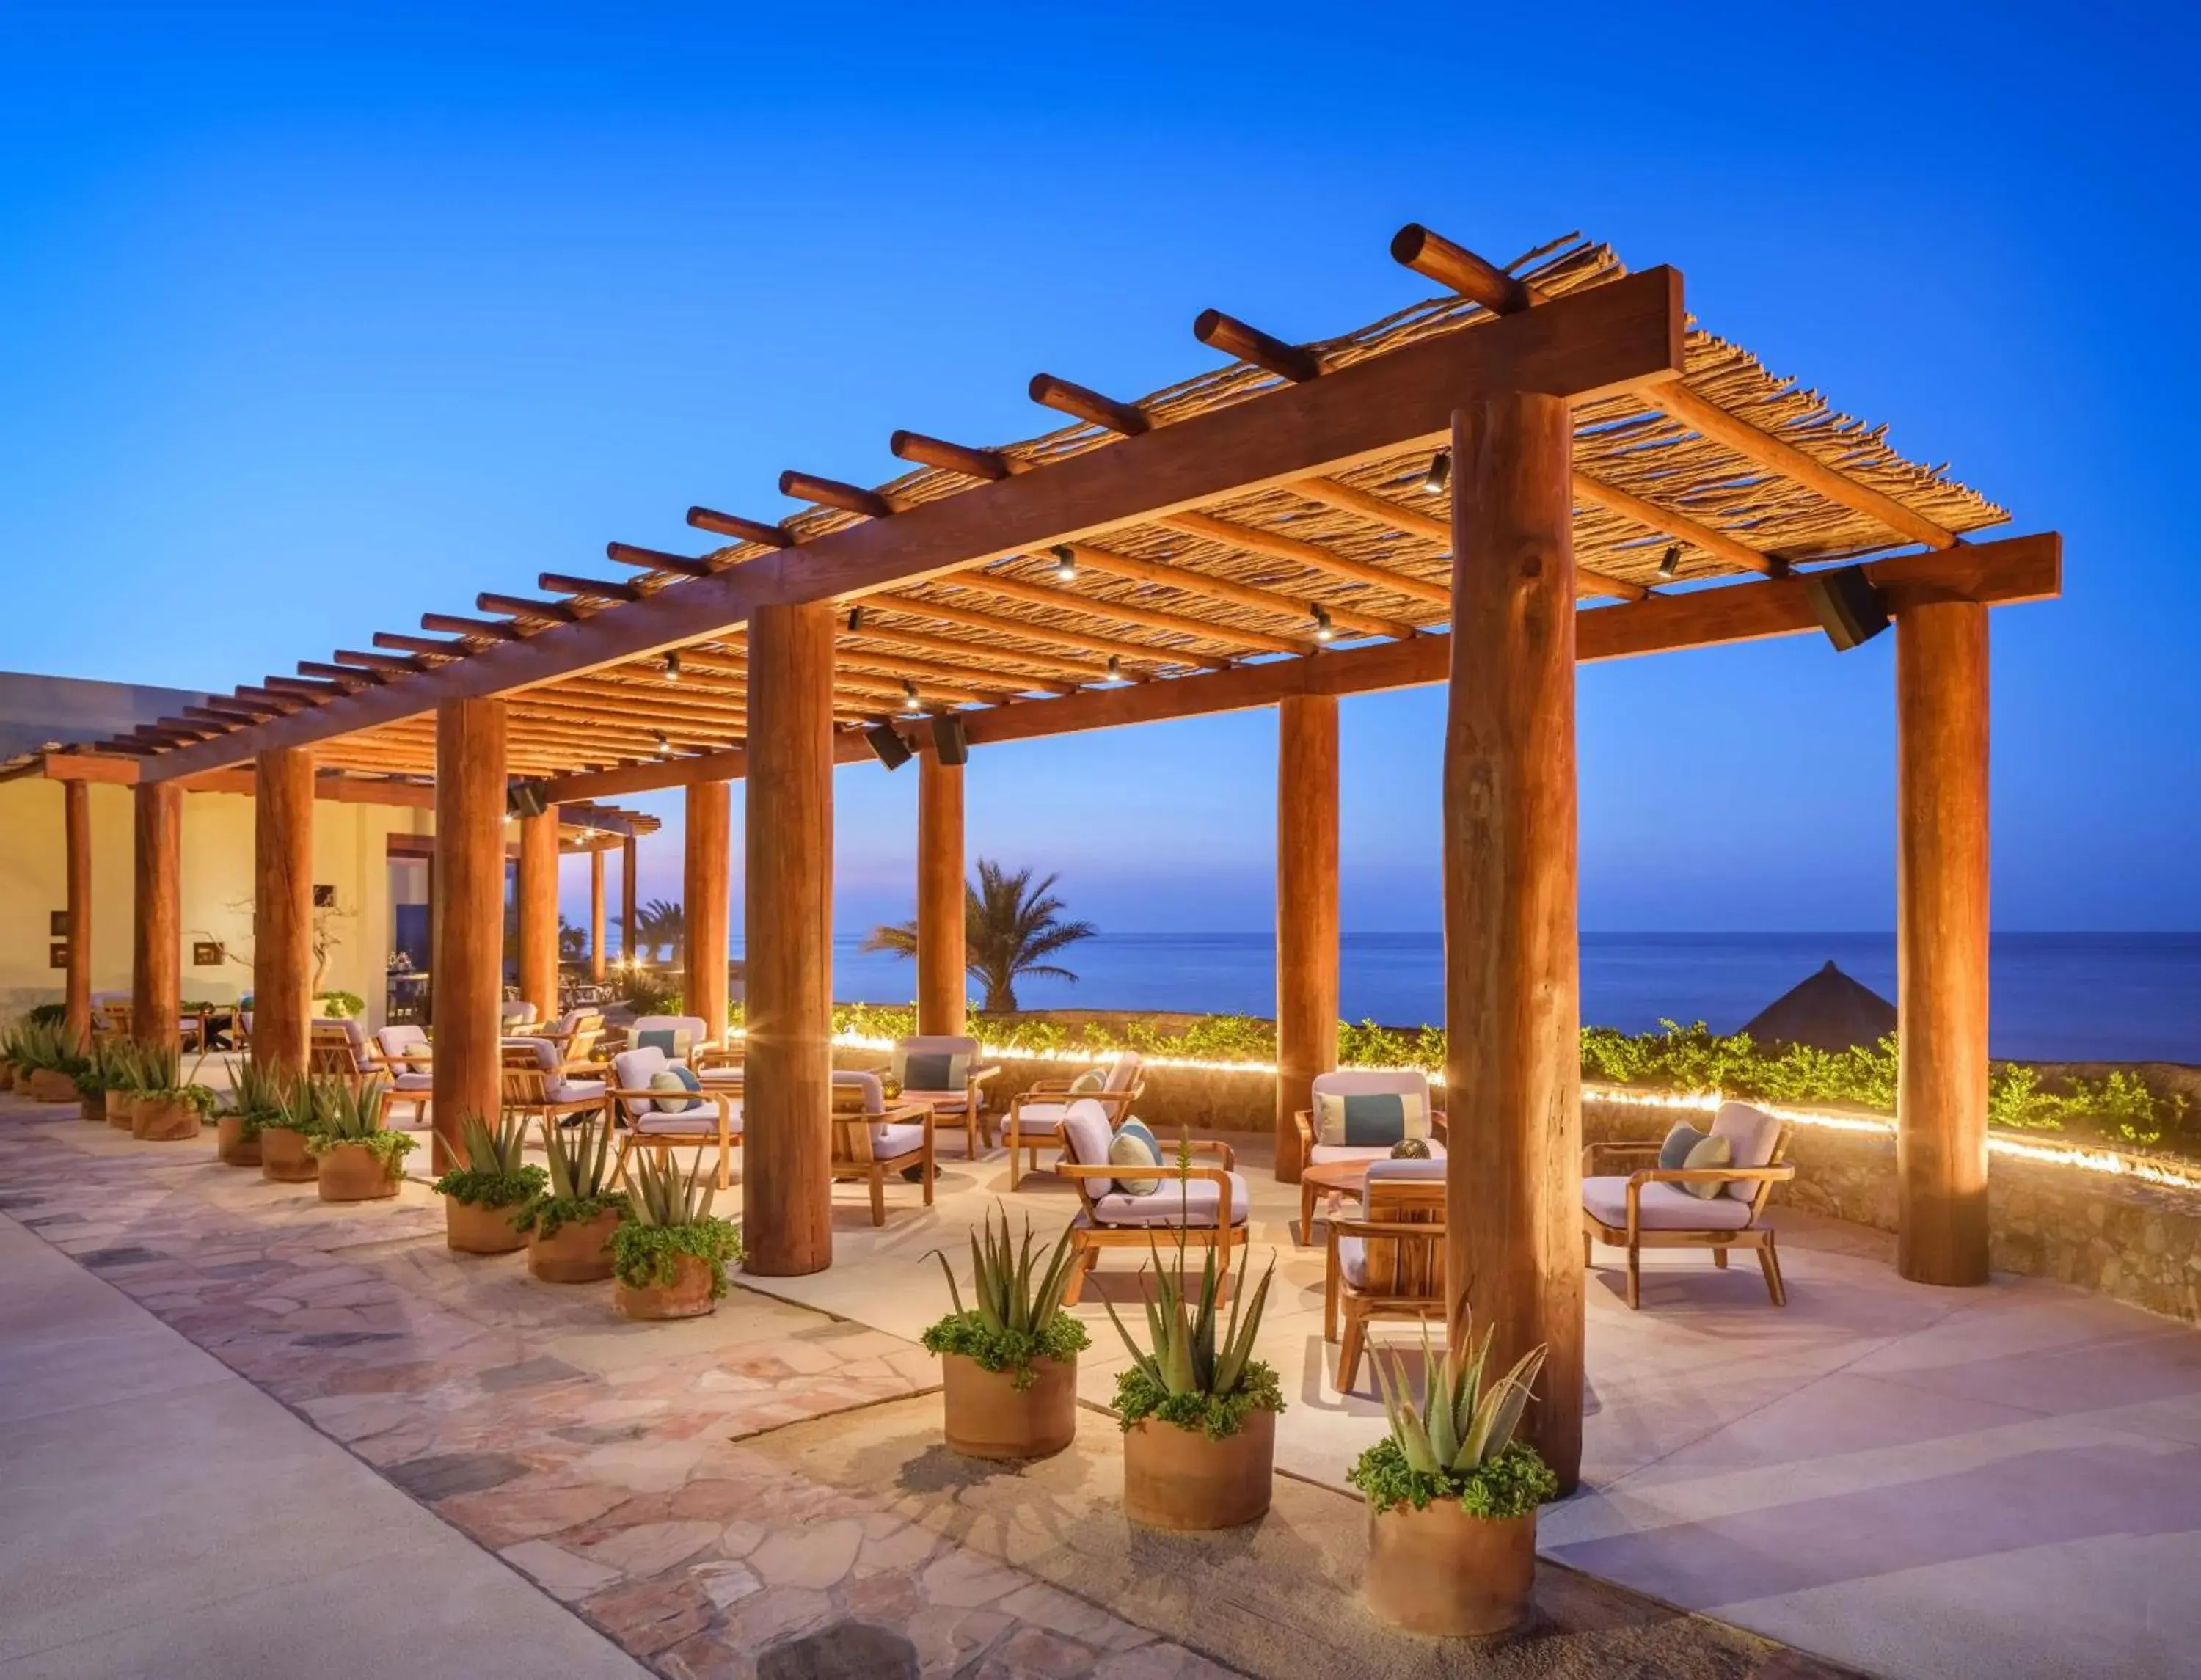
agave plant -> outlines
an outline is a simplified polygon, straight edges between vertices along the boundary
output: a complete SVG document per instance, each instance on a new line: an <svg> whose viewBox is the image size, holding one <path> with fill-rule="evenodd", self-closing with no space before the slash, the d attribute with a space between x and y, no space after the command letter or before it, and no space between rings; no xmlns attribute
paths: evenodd
<svg viewBox="0 0 2201 1680"><path fill-rule="evenodd" d="M602 1119L592 1118L564 1128L544 1119L542 1129L549 1184L522 1207L513 1221L515 1230L535 1231L540 1237L551 1237L565 1223L585 1221L607 1211L629 1212L629 1196L610 1185L612 1128Z"/></svg>
<svg viewBox="0 0 2201 1680"><path fill-rule="evenodd" d="M386 1083L379 1078L355 1082L340 1076L311 1078L314 1122L311 1130L320 1137L332 1143L361 1143L382 1132Z"/></svg>
<svg viewBox="0 0 2201 1680"><path fill-rule="evenodd" d="M966 1309L953 1270L943 1252L935 1250L950 1290L952 1312L924 1332L923 1343L931 1352L969 1356L988 1371L1013 1370L1015 1387L1027 1389L1037 1379L1032 1360L1042 1354L1059 1360L1071 1359L1090 1342L1082 1324L1061 1308L1071 1276L1070 1231L1066 1228L1042 1266L1028 1217L1020 1246L1012 1238L1007 1216L997 1208L971 1236L972 1305Z"/></svg>
<svg viewBox="0 0 2201 1680"><path fill-rule="evenodd" d="M631 1178L631 1217L635 1223L644 1227L670 1228L698 1225L709 1219L714 1190L707 1179L699 1179L701 1152L684 1179L669 1159L640 1158Z"/></svg>
<svg viewBox="0 0 2201 1680"><path fill-rule="evenodd" d="M1182 1272L1165 1266L1158 1248L1154 1249L1156 1297L1146 1302L1150 1346L1142 1348L1109 1302L1106 1308L1136 1363L1118 1377L1118 1408L1127 1428L1149 1414L1186 1426L1199 1426L1213 1439L1234 1433L1251 1409L1282 1410L1282 1399L1274 1370L1251 1357L1274 1272L1274 1258L1249 1299L1244 1292L1251 1260L1250 1248L1242 1255L1227 1326L1220 1325L1217 1300L1224 1277L1212 1247L1207 1249L1197 1302L1182 1287ZM1181 1267L1185 1247L1180 1239L1177 1257Z"/></svg>
<svg viewBox="0 0 2201 1680"><path fill-rule="evenodd" d="M1374 1358L1390 1434L1364 1454L1347 1477L1366 1493L1378 1513L1402 1502L1422 1507L1437 1495L1454 1496L1474 1514L1499 1518L1517 1516L1556 1493L1556 1479L1531 1447L1514 1437L1547 1353L1541 1345L1523 1354L1502 1377L1488 1379L1489 1330L1467 1351L1468 1336L1439 1357L1423 1325L1423 1383L1418 1406L1412 1399L1410 1375L1379 1351Z"/></svg>
<svg viewBox="0 0 2201 1680"><path fill-rule="evenodd" d="M185 1088L180 1047L172 1043L137 1045L133 1069L136 1092L149 1096L168 1096L179 1094Z"/></svg>
<svg viewBox="0 0 2201 1680"><path fill-rule="evenodd" d="M468 1206L501 1209L526 1203L540 1195L549 1178L543 1168L525 1160L525 1121L520 1114L505 1114L494 1130L478 1113L466 1115L461 1128L461 1160L436 1180L435 1190Z"/></svg>
<svg viewBox="0 0 2201 1680"><path fill-rule="evenodd" d="M232 1110L244 1119L251 1129L285 1115L290 1101L289 1090L296 1078L279 1066L249 1058L238 1066L232 1092Z"/></svg>
<svg viewBox="0 0 2201 1680"><path fill-rule="evenodd" d="M88 1096L118 1090L135 1090L136 1046L125 1039L95 1039L85 1051L83 1068L75 1078L80 1092Z"/></svg>
<svg viewBox="0 0 2201 1680"><path fill-rule="evenodd" d="M17 1066L28 1072L48 1071L74 1074L86 1065L68 1028L57 1022L28 1019L16 1024L9 1035L7 1057Z"/></svg>
<svg viewBox="0 0 2201 1680"><path fill-rule="evenodd" d="M726 1293L725 1264L742 1254L739 1227L710 1213L714 1191L707 1178L701 1177L701 1153L684 1178L669 1158L640 1159L631 1178L630 1217L613 1232L610 1244L615 1275L631 1287L669 1287L677 1281L679 1257L684 1255L701 1260L711 1269L714 1299Z"/></svg>

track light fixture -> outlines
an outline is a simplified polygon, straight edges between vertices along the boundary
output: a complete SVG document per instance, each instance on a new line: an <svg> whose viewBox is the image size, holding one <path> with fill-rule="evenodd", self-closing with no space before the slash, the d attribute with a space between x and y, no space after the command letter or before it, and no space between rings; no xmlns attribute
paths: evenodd
<svg viewBox="0 0 2201 1680"><path fill-rule="evenodd" d="M1056 545L1050 550L1054 561L1054 574L1058 581L1066 583L1073 581L1077 575L1076 556L1071 548L1066 545Z"/></svg>
<svg viewBox="0 0 2201 1680"><path fill-rule="evenodd" d="M1328 643L1334 638L1335 631L1329 611L1324 606L1316 602L1312 609L1314 624L1313 637L1319 643Z"/></svg>
<svg viewBox="0 0 2201 1680"><path fill-rule="evenodd" d="M850 608L847 615L846 630L852 634L861 631L864 608L860 604Z"/></svg>
<svg viewBox="0 0 2201 1680"><path fill-rule="evenodd" d="M1677 575L1681 555L1681 544L1676 543L1669 546L1664 552L1658 567L1658 575L1663 580L1671 581Z"/></svg>
<svg viewBox="0 0 2201 1680"><path fill-rule="evenodd" d="M903 686L906 697L901 715L912 717L922 715L923 709L918 690L913 681L905 679Z"/></svg>
<svg viewBox="0 0 2201 1680"><path fill-rule="evenodd" d="M1422 488L1427 494L1442 493L1448 486L1452 467L1452 457L1449 450L1440 450L1433 455L1422 481Z"/></svg>
<svg viewBox="0 0 2201 1680"><path fill-rule="evenodd" d="M681 654L676 649L666 652L664 661L664 677L667 682L678 682L682 678Z"/></svg>
<svg viewBox="0 0 2201 1680"><path fill-rule="evenodd" d="M654 731L654 738L657 744L659 757L668 758L671 755L671 745L667 734L661 729Z"/></svg>

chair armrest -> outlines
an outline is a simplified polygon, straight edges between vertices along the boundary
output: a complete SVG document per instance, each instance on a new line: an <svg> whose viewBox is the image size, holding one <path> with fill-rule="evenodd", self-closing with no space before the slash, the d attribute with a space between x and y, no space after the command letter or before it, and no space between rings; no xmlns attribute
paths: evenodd
<svg viewBox="0 0 2201 1680"><path fill-rule="evenodd" d="M1301 1140L1303 1150L1313 1148L1315 1137L1311 1110L1299 1110L1294 1116L1295 1124Z"/></svg>
<svg viewBox="0 0 2201 1680"><path fill-rule="evenodd" d="M1640 1185L1654 1183L1778 1183L1792 1181L1796 1174L1793 1165L1780 1164L1758 1168L1711 1167L1704 1168L1644 1168L1631 1174L1626 1185L1632 1196Z"/></svg>
<svg viewBox="0 0 2201 1680"><path fill-rule="evenodd" d="M1444 1136L1448 1140L1448 1117L1446 1112L1432 1109L1429 1116L1433 1135Z"/></svg>
<svg viewBox="0 0 2201 1680"><path fill-rule="evenodd" d="M1441 1222L1373 1221L1363 1219L1335 1218L1327 1222L1331 1231L1369 1237L1415 1237L1443 1239L1447 1227Z"/></svg>
<svg viewBox="0 0 2201 1680"><path fill-rule="evenodd" d="M1655 1157L1663 1146L1663 1141L1634 1141L1590 1143L1583 1148L1582 1171L1585 1176L1595 1176L1598 1163L1605 1157L1649 1154Z"/></svg>
<svg viewBox="0 0 2201 1680"><path fill-rule="evenodd" d="M1043 1078L1035 1081L1024 1090L1011 1099L1012 1103L1020 1102L1030 1097L1040 1097L1069 1093L1073 1080L1067 1078L1053 1079Z"/></svg>

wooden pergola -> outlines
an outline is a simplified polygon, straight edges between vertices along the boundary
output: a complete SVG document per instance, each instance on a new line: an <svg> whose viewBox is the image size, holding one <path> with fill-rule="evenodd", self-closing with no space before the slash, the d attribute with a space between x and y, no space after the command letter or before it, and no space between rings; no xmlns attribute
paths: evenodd
<svg viewBox="0 0 2201 1680"><path fill-rule="evenodd" d="M250 760L264 788L326 767L434 777L441 882L435 1103L439 1118L496 1108L498 833L512 775L553 806L675 785L687 789L690 1011L723 1019L725 933L731 780L748 779L745 1220L751 1271L794 1275L830 1265L828 1143L833 767L886 749L919 755L919 1028L957 1031L964 1013L961 747L1265 705L1279 708L1277 1177L1299 1176L1294 1114L1337 1052L1337 698L1417 683L1449 684L1443 776L1451 1289L1497 1331L1501 1354L1548 1343L1538 1443L1570 1486L1579 1466L1584 1313L1580 1241L1574 663L1816 630L1834 604L1893 618L1898 649L1903 1274L1952 1285L1986 1279L1987 607L2058 594L2061 544L2054 535L1971 541L2004 512L1689 321L1676 270L1627 273L1606 247L1570 238L1503 268L1415 226L1392 254L1441 288L1435 298L1338 338L1294 344L1210 309L1193 332L1230 365L1135 402L1040 374L1030 395L1072 423L1040 437L985 449L897 431L889 447L915 470L874 489L789 471L781 490L817 505L778 524L696 507L688 523L729 542L697 555L609 544L618 578L543 573L540 596L479 596L475 616L424 615L426 635L390 633L109 744L137 760L143 882L173 867L173 790ZM263 800L262 849L296 851L289 802Z"/></svg>

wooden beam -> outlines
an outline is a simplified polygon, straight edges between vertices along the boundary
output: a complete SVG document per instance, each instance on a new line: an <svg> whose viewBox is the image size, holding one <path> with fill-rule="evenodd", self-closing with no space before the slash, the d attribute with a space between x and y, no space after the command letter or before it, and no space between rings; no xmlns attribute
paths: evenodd
<svg viewBox="0 0 2201 1680"><path fill-rule="evenodd" d="M584 578L545 571L538 576L538 587L549 591L595 598L607 602L626 602L643 599L649 592L634 584L613 580Z"/></svg>
<svg viewBox="0 0 2201 1680"><path fill-rule="evenodd" d="M1447 1060L1446 1287L1452 1342L1490 1335L1492 1368L1503 1371L1540 1346L1546 1359L1523 1429L1567 1493L1577 1484L1582 1453L1585 1325L1582 1225L1574 638L1578 624L1571 561L1570 419L1564 398L1525 393L1487 398L1460 412L1454 434L1454 482L1455 591L1443 788Z"/></svg>
<svg viewBox="0 0 2201 1680"><path fill-rule="evenodd" d="M1905 539L1938 549L1959 542L1957 533L1892 497L1826 464L1793 445L1705 399L1676 380L1640 392L1646 404L1758 465L1797 483L1830 500L1879 522Z"/></svg>
<svg viewBox="0 0 2201 1680"><path fill-rule="evenodd" d="M1545 300L1523 280L1420 225L1409 223L1394 236L1390 247L1394 260L1502 315L1517 313Z"/></svg>
<svg viewBox="0 0 2201 1680"><path fill-rule="evenodd" d="M1010 457L1001 452L963 446L912 432L899 430L891 434L889 449L896 457L988 482L1007 479L1016 469Z"/></svg>
<svg viewBox="0 0 2201 1680"><path fill-rule="evenodd" d="M1453 405L1488 390L1534 390L1580 399L1644 386L1681 372L1684 345L1680 275L1657 267L1471 330L1435 336L1297 385L1288 386L901 512L891 520L857 523L602 614L473 655L448 668L332 702L313 717L281 720L167 755L153 772L166 778L222 767L271 744L300 744L417 714L448 697L508 692L723 633L762 605L848 600L1211 502L1219 497L1336 472L1443 440Z"/></svg>
<svg viewBox="0 0 2201 1680"><path fill-rule="evenodd" d="M1312 352L1276 338L1212 308L1196 318L1193 329L1195 338L1204 344L1296 384L1312 380L1323 373L1322 364Z"/></svg>
<svg viewBox="0 0 2201 1680"><path fill-rule="evenodd" d="M898 614L926 618L971 629L1074 649L1097 655L1165 667L1226 668L1230 661L1128 640L1044 625L924 598L895 596L874 597L874 605ZM1002 657L1024 657L1003 651Z"/></svg>
<svg viewBox="0 0 2201 1680"><path fill-rule="evenodd" d="M371 638L373 647L412 653L433 660L447 662L465 658L469 651L461 642L396 632L374 632Z"/></svg>
<svg viewBox="0 0 2201 1680"><path fill-rule="evenodd" d="M866 625L855 632L843 631L839 644L853 658L852 643L876 641L943 655L951 660L966 661L979 658L1024 667L1075 682L1095 681L1108 674L1106 662L977 643L895 626ZM914 613L915 609L896 602L893 609Z"/></svg>
<svg viewBox="0 0 2201 1680"><path fill-rule="evenodd" d="M1152 429L1152 422L1137 407L1112 400L1085 387L1044 373L1033 376L1027 391L1032 401L1104 430L1128 437L1145 434Z"/></svg>
<svg viewBox="0 0 2201 1680"><path fill-rule="evenodd" d="M358 667L340 664L304 660L297 661L297 669L302 676L311 678L316 677L338 681L343 691L349 692L362 685L384 681L386 674L369 667Z"/></svg>
<svg viewBox="0 0 2201 1680"><path fill-rule="evenodd" d="M485 638L496 642L518 642L524 639L525 632L516 625L502 620L487 620L436 613L423 613L420 620L422 628L458 636Z"/></svg>
<svg viewBox="0 0 2201 1680"><path fill-rule="evenodd" d="M568 603L485 591L477 595L477 606L479 610L525 619L531 619L548 624L572 624L583 621L587 617Z"/></svg>
<svg viewBox="0 0 2201 1680"><path fill-rule="evenodd" d="M781 525L763 522L697 506L690 508L685 517L689 526L772 549L794 546L797 539ZM706 572L693 575L708 575L707 561Z"/></svg>
<svg viewBox="0 0 2201 1680"><path fill-rule="evenodd" d="M337 663L387 673L423 673L434 669L436 666L428 659L417 655L337 649L333 655Z"/></svg>
<svg viewBox="0 0 2201 1680"><path fill-rule="evenodd" d="M778 483L781 493L791 498L812 502L872 518L887 518L895 511L892 504L881 493L844 482L790 470L781 473Z"/></svg>
<svg viewBox="0 0 2201 1680"><path fill-rule="evenodd" d="M1898 1272L1908 1280L1931 1284L1977 1286L1989 1282L1987 1118L1989 987L1989 635L1986 608L1963 601L1922 603L1897 613L1899 1037L1902 1046L1898 1107Z"/></svg>
<svg viewBox="0 0 2201 1680"><path fill-rule="evenodd" d="M1156 584L1185 594L1303 621L1309 620L1317 597L1294 596L1169 563L1126 555L1085 543L1069 545L1080 565L1110 574ZM1405 637L1418 633L1412 624L1361 612L1349 606L1328 601L1323 602L1333 622L1341 628L1365 634Z"/></svg>
<svg viewBox="0 0 2201 1680"><path fill-rule="evenodd" d="M742 1203L747 1271L767 1276L796 1276L824 1270L831 1263L831 1176L832 776L832 608L819 602L764 607L750 622L758 702L748 800L746 906L747 1006Z"/></svg>
<svg viewBox="0 0 2201 1680"><path fill-rule="evenodd" d="M1395 570L1337 554L1301 539L1229 520L1188 508L1166 514L1155 521L1167 527L1203 539L1289 561L1325 574L1434 605L1450 606L1449 593L1440 584L1408 576Z"/></svg>
<svg viewBox="0 0 2201 1680"><path fill-rule="evenodd" d="M989 572L971 572L945 580L957 588L987 593L1060 611L1075 613L1217 643L1275 653L1304 653L1313 649L1310 638L1285 637L1168 613L1129 602L1086 596Z"/></svg>
<svg viewBox="0 0 2201 1680"><path fill-rule="evenodd" d="M1030 739L1274 705L1289 694L1366 694L1444 681L1450 657L1451 636L1432 632L1406 641L1325 652L1314 658L1281 659L960 714L973 744ZM1821 627L1806 592L1808 573L1652 596L1639 603L1576 609L1576 659L1588 662L1817 632ZM1901 555L1863 563L1862 571L1898 608L1936 600L1975 600L1991 606L2051 600L2060 593L2061 538L2047 533L2000 539L1934 553ZM672 766L647 765L554 780L560 796L607 797L744 774L742 753L736 750ZM857 761L868 755L858 739L842 761Z"/></svg>
<svg viewBox="0 0 2201 1680"><path fill-rule="evenodd" d="M1281 1183L1300 1183L1303 1166L1296 1116L1312 1107L1312 1080L1336 1066L1339 1013L1339 705L1335 696L1287 696L1278 706L1279 743L1277 779L1276 955L1277 1066L1274 1121L1275 1176Z"/></svg>
<svg viewBox="0 0 2201 1680"><path fill-rule="evenodd" d="M313 977L313 809L315 789L313 755L308 749L276 749L257 755L254 767L253 1057L255 1063L297 1076L308 1066Z"/></svg>
<svg viewBox="0 0 2201 1680"><path fill-rule="evenodd" d="M688 578L707 578L715 575L717 569L709 560L678 555L613 541L606 545L606 556L613 561L647 570L661 571Z"/></svg>
<svg viewBox="0 0 2201 1680"><path fill-rule="evenodd" d="M1443 553L1449 555L1452 538L1448 523L1442 518L1405 507L1379 495L1331 479L1315 478L1300 480L1285 486L1293 494L1325 506L1359 515L1377 525L1436 543Z"/></svg>
<svg viewBox="0 0 2201 1680"><path fill-rule="evenodd" d="M1572 485L1576 498L1624 516L1658 533L1681 540L1727 562L1764 575L1776 575L1787 570L1786 566L1720 532L1670 508L1664 508L1577 470L1573 473Z"/></svg>

